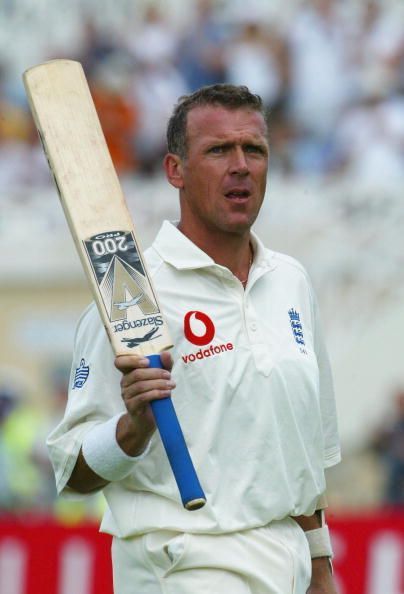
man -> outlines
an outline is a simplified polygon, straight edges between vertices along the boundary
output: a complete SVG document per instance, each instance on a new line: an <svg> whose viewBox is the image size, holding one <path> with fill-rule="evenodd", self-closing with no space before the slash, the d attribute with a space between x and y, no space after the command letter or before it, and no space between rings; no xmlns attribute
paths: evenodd
<svg viewBox="0 0 404 594"><path fill-rule="evenodd" d="M336 594L329 562L331 550L326 527L320 527L325 487L324 468L340 461L331 376L319 326L316 302L304 269L293 259L267 250L250 230L259 212L265 193L269 152L267 124L260 99L243 87L215 84L180 100L168 125L168 151L164 163L168 181L179 191L181 216L178 225L165 222L146 258L174 339L173 354L161 353L165 369L149 369L147 359L124 355L115 360L94 305L89 308L80 321L76 337L74 368L84 359L88 368L88 378L80 388L71 390L65 419L48 439L59 491L91 493L103 488L109 506L100 529L113 534L114 585L116 594L218 594L226 590L234 594ZM204 508L194 512L184 511L148 405L154 399L172 396L192 457L208 500Z"/></svg>

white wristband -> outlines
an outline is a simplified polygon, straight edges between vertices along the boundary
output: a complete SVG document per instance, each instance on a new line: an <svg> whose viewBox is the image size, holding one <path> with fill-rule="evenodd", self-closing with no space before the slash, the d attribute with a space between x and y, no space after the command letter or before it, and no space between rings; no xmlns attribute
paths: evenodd
<svg viewBox="0 0 404 594"><path fill-rule="evenodd" d="M332 557L333 553L331 543L328 527L329 526L325 525L320 528L307 531L305 531L305 535L307 539L309 546L311 558L326 557Z"/></svg>
<svg viewBox="0 0 404 594"><path fill-rule="evenodd" d="M146 456L150 446L150 442L144 452L138 456L134 457L130 456L123 451L116 439L116 429L119 420L124 413L120 413L104 423L96 426L86 434L82 444L82 452L88 466L98 475L108 481L118 481L126 477L132 470L135 462Z"/></svg>

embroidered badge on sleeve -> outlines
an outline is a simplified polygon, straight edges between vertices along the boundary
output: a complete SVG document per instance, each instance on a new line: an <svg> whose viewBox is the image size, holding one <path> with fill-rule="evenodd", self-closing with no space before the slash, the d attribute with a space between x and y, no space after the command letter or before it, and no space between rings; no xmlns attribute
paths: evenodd
<svg viewBox="0 0 404 594"><path fill-rule="evenodd" d="M84 358L82 358L79 367L76 368L75 373L74 380L73 389L78 388L82 388L82 387L85 383L86 382L89 375L89 367L85 362Z"/></svg>

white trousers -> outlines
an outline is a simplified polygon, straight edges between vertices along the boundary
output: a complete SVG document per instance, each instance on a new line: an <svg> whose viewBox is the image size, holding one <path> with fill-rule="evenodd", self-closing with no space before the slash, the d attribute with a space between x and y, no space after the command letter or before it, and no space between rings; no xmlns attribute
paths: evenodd
<svg viewBox="0 0 404 594"><path fill-rule="evenodd" d="M114 594L305 594L309 586L311 575L311 560L306 538L302 530L293 519L287 518L281 521L275 521L264 527L233 533L216 535L181 533L170 531L153 532L127 539L113 538L112 549Z"/></svg>

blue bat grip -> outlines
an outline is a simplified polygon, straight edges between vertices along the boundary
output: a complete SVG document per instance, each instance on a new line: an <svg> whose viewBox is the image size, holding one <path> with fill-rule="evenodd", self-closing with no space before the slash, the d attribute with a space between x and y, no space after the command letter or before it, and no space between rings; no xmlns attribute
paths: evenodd
<svg viewBox="0 0 404 594"><path fill-rule="evenodd" d="M184 438L171 398L164 398L166 399L155 400L151 402L152 411L177 484L184 507L189 510L193 510L201 508L206 502L206 498L199 481ZM157 354L146 357L150 360L150 367L157 368L163 368L160 355Z"/></svg>

